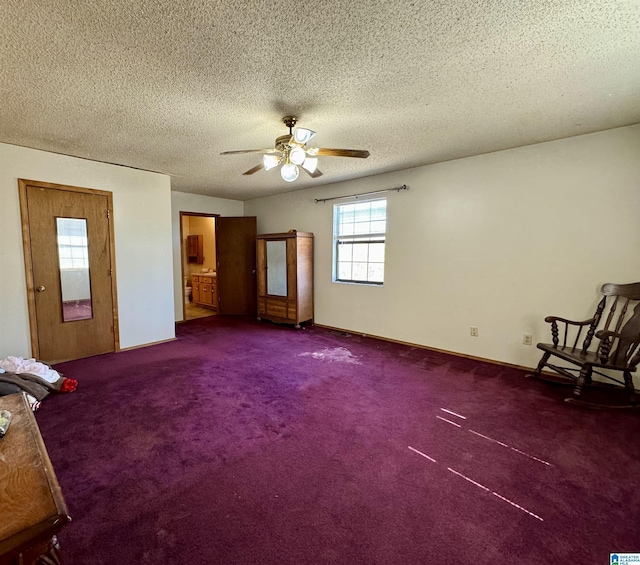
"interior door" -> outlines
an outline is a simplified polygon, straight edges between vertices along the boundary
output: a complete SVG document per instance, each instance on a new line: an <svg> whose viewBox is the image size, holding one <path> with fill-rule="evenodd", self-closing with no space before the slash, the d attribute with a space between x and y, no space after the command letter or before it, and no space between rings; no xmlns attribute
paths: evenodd
<svg viewBox="0 0 640 565"><path fill-rule="evenodd" d="M218 314L247 315L255 315L257 310L256 281L256 247L257 225L256 217L217 217L215 222L216 230L216 252L218 295Z"/></svg>
<svg viewBox="0 0 640 565"><path fill-rule="evenodd" d="M111 193L102 191L20 180L20 189L27 284L33 355L50 364L115 351L117 347L117 329L115 321L115 290L113 267L111 204Z"/></svg>

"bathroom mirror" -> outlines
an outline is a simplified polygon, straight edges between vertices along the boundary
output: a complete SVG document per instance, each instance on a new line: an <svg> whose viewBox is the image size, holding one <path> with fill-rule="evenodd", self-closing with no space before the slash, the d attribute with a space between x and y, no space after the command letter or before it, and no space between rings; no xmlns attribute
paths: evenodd
<svg viewBox="0 0 640 565"><path fill-rule="evenodd" d="M57 231L57 244L60 280L63 321L65 322L92 318L92 310L87 229L87 219L57 217L56 221Z"/></svg>
<svg viewBox="0 0 640 565"><path fill-rule="evenodd" d="M267 294L277 296L287 296L287 277L286 254L286 240L278 241L266 241L267 269Z"/></svg>

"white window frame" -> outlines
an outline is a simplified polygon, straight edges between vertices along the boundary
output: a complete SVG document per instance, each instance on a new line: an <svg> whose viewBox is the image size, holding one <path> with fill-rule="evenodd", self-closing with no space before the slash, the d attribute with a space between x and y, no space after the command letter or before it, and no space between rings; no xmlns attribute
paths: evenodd
<svg viewBox="0 0 640 565"><path fill-rule="evenodd" d="M333 247L332 270L332 281L338 283L356 284L376 286L382 286L384 282L384 272L386 245L387 217L387 197L353 201L339 204L333 204ZM371 276L369 266L373 264L382 264L382 280L366 280L354 277L352 272L349 278L341 277L339 268L340 248L344 244L356 244L367 245L367 259L363 261L357 261L352 258L344 263L352 263L352 270L355 263L366 263L367 279ZM362 222L349 222L345 225L353 224L352 228L345 230L353 233L341 233L341 211L350 206L357 206L381 201L385 203L385 213L384 220L368 218L369 226ZM379 244L382 243L382 260L370 260L371 249L370 244ZM362 225L365 229L358 230L358 223ZM383 224L383 230L374 229L373 223L377 229Z"/></svg>

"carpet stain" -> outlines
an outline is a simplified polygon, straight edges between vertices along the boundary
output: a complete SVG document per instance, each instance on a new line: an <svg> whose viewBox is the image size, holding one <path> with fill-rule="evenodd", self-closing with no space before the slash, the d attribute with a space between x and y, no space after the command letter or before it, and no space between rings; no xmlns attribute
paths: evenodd
<svg viewBox="0 0 640 565"><path fill-rule="evenodd" d="M300 357L311 357L319 360L331 362L347 363L359 365L361 364L358 358L351 353L347 348L341 347L330 349L325 347L322 351L309 352L305 352L298 355Z"/></svg>

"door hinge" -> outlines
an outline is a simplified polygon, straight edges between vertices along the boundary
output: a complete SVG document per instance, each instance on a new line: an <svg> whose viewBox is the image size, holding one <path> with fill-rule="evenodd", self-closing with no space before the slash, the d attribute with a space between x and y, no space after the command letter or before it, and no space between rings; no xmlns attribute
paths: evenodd
<svg viewBox="0 0 640 565"><path fill-rule="evenodd" d="M108 209L107 208L106 213L107 219L110 219L110 210Z"/></svg>
<svg viewBox="0 0 640 565"><path fill-rule="evenodd" d="M113 271L110 267L109 272L109 276L112 277L113 275Z"/></svg>

